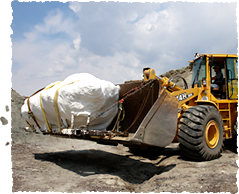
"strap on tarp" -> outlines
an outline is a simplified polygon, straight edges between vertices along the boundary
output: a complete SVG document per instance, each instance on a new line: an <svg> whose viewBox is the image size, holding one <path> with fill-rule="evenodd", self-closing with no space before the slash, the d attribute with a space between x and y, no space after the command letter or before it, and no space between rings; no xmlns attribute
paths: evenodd
<svg viewBox="0 0 239 194"><path fill-rule="evenodd" d="M36 119L35 116L31 110L30 105L30 98L36 94L44 89L45 88L41 88L41 89L37 91L29 97L28 97L27 101L28 109L29 109L28 113L28 117L33 119L36 124L40 130L41 128ZM26 122L30 125L27 121Z"/></svg>
<svg viewBox="0 0 239 194"><path fill-rule="evenodd" d="M51 128L50 127L47 119L46 116L42 103L42 97L41 99L42 91L40 94L40 104L41 108L44 118L45 121L49 132L51 132ZM61 81L57 82L51 85L44 89L47 90L51 88L57 84L61 83Z"/></svg>
<svg viewBox="0 0 239 194"><path fill-rule="evenodd" d="M33 132L34 130L32 126L31 126L27 120L25 120L31 129Z"/></svg>
<svg viewBox="0 0 239 194"><path fill-rule="evenodd" d="M81 80L77 80L63 85L61 86L57 89L53 100L54 102L55 111L57 119L58 127L61 131L62 130L61 125L60 112L59 114L58 101L57 103L58 99L59 90L63 87L67 85L73 84L74 83L78 81L79 81Z"/></svg>

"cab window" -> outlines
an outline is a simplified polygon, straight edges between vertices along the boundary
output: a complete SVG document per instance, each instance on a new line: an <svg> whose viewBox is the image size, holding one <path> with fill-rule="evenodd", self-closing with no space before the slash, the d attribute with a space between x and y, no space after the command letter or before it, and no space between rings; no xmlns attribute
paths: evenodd
<svg viewBox="0 0 239 194"><path fill-rule="evenodd" d="M204 78L206 78L206 61L201 58L200 58L196 60L193 65L193 71L192 80L191 84L193 88L195 84L197 84L199 88L201 85L201 80Z"/></svg>

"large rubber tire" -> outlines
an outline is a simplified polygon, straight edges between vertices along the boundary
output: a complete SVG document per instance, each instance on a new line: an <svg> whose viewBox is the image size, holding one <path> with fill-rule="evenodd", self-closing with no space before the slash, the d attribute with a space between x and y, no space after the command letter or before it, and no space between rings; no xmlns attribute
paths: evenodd
<svg viewBox="0 0 239 194"><path fill-rule="evenodd" d="M179 147L181 148L182 155L194 160L201 160L199 161L207 160L211 160L215 159L219 157L223 149L223 123L222 118L219 112L215 107L206 105L197 105L199 106L192 107L185 111L180 120L178 136L179 143Z"/></svg>
<svg viewBox="0 0 239 194"><path fill-rule="evenodd" d="M233 137L237 143L239 147L239 117L238 117L233 127Z"/></svg>

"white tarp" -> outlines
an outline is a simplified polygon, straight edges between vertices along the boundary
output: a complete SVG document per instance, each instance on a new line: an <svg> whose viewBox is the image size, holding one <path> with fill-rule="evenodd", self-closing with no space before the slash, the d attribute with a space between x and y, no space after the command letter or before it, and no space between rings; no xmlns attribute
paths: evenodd
<svg viewBox="0 0 239 194"><path fill-rule="evenodd" d="M64 81L53 83L45 87L45 89L30 97L30 107L42 131L47 131L48 129L43 111L51 129L58 127L56 108L53 104L57 102L57 104L61 126L63 128L71 127L72 115L74 115L74 127L78 127L86 124L87 122L88 115L90 115L90 120L94 119L98 115L103 112L114 104L118 102L120 87L113 84L107 81L101 80L88 73L78 73L67 77ZM117 105L103 114L98 118L89 124L89 130L93 129L98 130L105 130L106 128L111 122L117 113L118 109ZM28 112L29 110L26 99L21 109L22 116L38 131L38 127L32 118L28 118Z"/></svg>

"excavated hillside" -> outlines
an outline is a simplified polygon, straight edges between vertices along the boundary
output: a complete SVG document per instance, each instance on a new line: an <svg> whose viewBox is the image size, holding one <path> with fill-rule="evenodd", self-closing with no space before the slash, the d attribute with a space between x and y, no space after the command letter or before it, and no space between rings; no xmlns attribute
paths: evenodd
<svg viewBox="0 0 239 194"><path fill-rule="evenodd" d="M174 81L177 79L174 79L173 78L178 75L184 78L185 79L187 83L189 88L190 88L191 80L192 76L192 72L189 66L185 67L184 67L180 69L172 70L169 71L159 76L170 78L169 79L173 79L173 82ZM183 88L185 87L184 83L182 79L178 79L179 80L175 83L179 86Z"/></svg>
<svg viewBox="0 0 239 194"><path fill-rule="evenodd" d="M14 90L6 87L7 86L0 85L0 136L2 140L11 142L17 142L19 138L20 139L23 138L19 136L22 136L23 128L26 127L26 123L22 117L21 116L21 107L25 99L25 97L23 97Z"/></svg>

